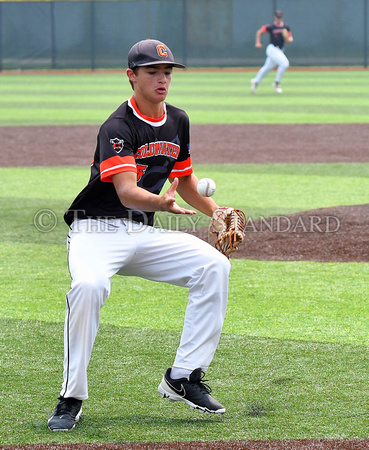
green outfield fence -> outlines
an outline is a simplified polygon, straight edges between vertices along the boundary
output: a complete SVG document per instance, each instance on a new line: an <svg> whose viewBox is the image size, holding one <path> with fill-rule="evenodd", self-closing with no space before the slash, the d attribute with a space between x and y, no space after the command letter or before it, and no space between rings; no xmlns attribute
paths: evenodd
<svg viewBox="0 0 369 450"><path fill-rule="evenodd" d="M294 35L294 43L288 47L288 56L293 66L355 66L368 67L368 30L369 0L156 0L32 1L0 1L0 70L47 69L81 69L120 68L126 66L126 55L129 49L136 41L149 37L165 41L171 48L177 59L190 67L249 67L261 65L265 56L263 51L255 49L255 32L262 25L271 21L274 9L282 9Z"/></svg>

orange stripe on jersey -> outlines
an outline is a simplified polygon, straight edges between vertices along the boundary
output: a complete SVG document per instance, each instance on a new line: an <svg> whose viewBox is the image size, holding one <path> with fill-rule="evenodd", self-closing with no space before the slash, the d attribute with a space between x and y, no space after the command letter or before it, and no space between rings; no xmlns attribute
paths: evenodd
<svg viewBox="0 0 369 450"><path fill-rule="evenodd" d="M193 173L191 158L189 157L186 161L176 162L169 177L169 178L180 177L189 175Z"/></svg>
<svg viewBox="0 0 369 450"><path fill-rule="evenodd" d="M101 181L106 182L112 182L111 176L115 175L115 174L123 172L128 172L126 171L137 173L137 169L135 160L133 156L126 156L122 157L118 156L114 156L104 161L100 165L100 175Z"/></svg>

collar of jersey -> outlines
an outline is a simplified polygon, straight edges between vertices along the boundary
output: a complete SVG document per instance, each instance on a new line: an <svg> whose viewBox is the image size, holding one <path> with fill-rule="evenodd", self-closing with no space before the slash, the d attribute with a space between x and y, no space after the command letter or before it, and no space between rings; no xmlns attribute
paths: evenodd
<svg viewBox="0 0 369 450"><path fill-rule="evenodd" d="M135 116L144 122L153 126L156 127L162 126L166 121L167 119L167 113L165 101L163 104L164 109L164 113L161 117L156 119L142 114L139 110L133 96L128 100L128 104L131 108Z"/></svg>

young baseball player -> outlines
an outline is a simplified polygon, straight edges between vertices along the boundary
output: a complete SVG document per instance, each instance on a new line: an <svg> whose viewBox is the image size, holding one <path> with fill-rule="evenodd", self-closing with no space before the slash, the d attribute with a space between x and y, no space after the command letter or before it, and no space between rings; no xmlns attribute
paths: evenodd
<svg viewBox="0 0 369 450"><path fill-rule="evenodd" d="M282 94L281 80L286 70L289 66L289 61L284 52L285 43L289 43L293 42L293 37L289 26L283 22L283 11L277 10L274 15L274 20L272 24L264 25L257 31L255 44L256 48L262 48L261 37L264 33L269 33L270 37L270 43L266 49L266 53L267 57L264 64L259 71L255 78L251 80L251 92L254 94L258 85L266 74L270 72L273 68L278 67L273 87L278 94Z"/></svg>
<svg viewBox="0 0 369 450"><path fill-rule="evenodd" d="M176 203L177 193L194 208L209 216L218 206L213 199L200 196L196 189L198 179L193 172L190 155L189 120L185 112L165 102L171 83L173 67L185 67L175 61L171 50L161 41L149 39L137 43L129 50L127 76L133 90L133 96L118 107L100 128L89 181L87 185L77 196L65 214L65 221L70 227L68 237L68 263L71 276L71 290L67 293L64 335L64 366L62 387L57 405L48 420L49 430L72 430L82 414L82 402L88 398L87 369L99 324L100 309L110 293L110 280L113 275L137 276L150 280L182 286L188 288L188 301L180 343L172 366L166 371L158 388L160 396L176 401L184 401L193 408L210 413L224 413L226 408L210 395L211 389L203 383L203 376L210 364L218 344L226 311L230 265L228 258L201 239L182 232L158 229L153 226L155 211L166 211L173 214L194 215L196 210L181 207ZM169 189L160 193L167 179L171 182Z"/></svg>

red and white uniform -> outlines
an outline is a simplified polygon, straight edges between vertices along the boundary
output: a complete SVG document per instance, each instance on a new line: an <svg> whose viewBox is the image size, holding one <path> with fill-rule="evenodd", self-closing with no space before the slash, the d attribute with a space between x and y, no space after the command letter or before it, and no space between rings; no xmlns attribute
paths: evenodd
<svg viewBox="0 0 369 450"><path fill-rule="evenodd" d="M111 179L112 175L126 171L136 172L139 186L155 194L159 194L167 178L186 176L192 173L189 138L189 121L186 112L166 103L163 117L157 120L142 115L138 110L132 97L118 108L100 128L89 182L76 198L65 214L65 221L70 227L68 238L68 261L71 278L71 288L66 297L66 310L64 336L64 368L61 395L82 400L88 399L87 369L99 324L100 309L110 293L110 280L113 275L138 276L150 280L182 286L188 288L188 300L182 335L173 366L191 371L198 367L206 371L214 355L220 336L226 310L230 264L227 258L207 243L196 237L179 231L161 229L153 227L155 213L128 209L120 202ZM171 299L157 298L158 302L167 302ZM128 290L121 302L131 294Z"/></svg>

